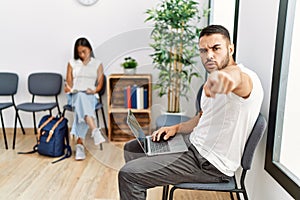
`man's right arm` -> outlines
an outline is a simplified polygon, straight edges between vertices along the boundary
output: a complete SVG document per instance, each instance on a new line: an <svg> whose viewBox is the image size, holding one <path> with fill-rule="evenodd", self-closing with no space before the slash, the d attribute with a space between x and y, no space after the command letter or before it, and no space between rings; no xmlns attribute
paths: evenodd
<svg viewBox="0 0 300 200"><path fill-rule="evenodd" d="M194 127L196 127L202 114L202 112L199 112L198 114L189 120L185 122L180 123L172 126L166 127L162 127L156 131L153 132L152 136L152 140L155 141L159 141L162 134L165 133L164 140L166 140L173 136L177 133L181 133L186 134L190 133L193 131Z"/></svg>

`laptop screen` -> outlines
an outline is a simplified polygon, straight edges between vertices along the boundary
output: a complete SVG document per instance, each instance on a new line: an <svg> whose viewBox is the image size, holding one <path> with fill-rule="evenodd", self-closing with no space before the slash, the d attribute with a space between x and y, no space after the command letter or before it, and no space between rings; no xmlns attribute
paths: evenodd
<svg viewBox="0 0 300 200"><path fill-rule="evenodd" d="M128 110L127 123L132 131L134 135L137 139L142 145L144 148L146 138L145 134L137 120L131 110L130 109Z"/></svg>

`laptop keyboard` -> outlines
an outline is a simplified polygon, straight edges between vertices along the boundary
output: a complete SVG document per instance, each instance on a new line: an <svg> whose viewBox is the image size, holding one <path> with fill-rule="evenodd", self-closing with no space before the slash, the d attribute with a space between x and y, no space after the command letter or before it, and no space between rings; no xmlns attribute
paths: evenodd
<svg viewBox="0 0 300 200"><path fill-rule="evenodd" d="M162 152L166 152L170 151L170 149L168 144L169 143L165 141L162 141L158 142L150 142L150 146L151 152L156 153Z"/></svg>

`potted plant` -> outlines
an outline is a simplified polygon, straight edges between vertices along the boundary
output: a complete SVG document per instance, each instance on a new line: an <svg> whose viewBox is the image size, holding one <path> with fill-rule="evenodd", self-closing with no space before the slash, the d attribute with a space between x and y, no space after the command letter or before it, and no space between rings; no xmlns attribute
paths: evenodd
<svg viewBox="0 0 300 200"><path fill-rule="evenodd" d="M180 112L180 97L183 96L188 100L187 96L192 78L201 76L194 69L195 59L198 55L197 39L201 29L197 28L201 18L198 2L191 0L164 0L155 8L146 10L148 17L145 21L150 21L154 22L154 27L151 36L153 43L149 45L153 48L154 52L151 56L153 60L154 68L159 69L159 78L153 89L159 90L159 97L166 95L168 96L168 108L167 112L174 113ZM204 10L203 14L205 15L208 11Z"/></svg>
<svg viewBox="0 0 300 200"><path fill-rule="evenodd" d="M126 74L135 74L137 65L138 65L137 61L133 58L131 57L125 57L124 60L123 64L122 62L121 65L123 67L125 75Z"/></svg>

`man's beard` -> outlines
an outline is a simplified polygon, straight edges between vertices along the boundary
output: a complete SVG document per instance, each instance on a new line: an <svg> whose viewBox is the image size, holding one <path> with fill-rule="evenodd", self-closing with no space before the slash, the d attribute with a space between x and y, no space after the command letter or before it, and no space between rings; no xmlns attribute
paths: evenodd
<svg viewBox="0 0 300 200"><path fill-rule="evenodd" d="M221 68L219 69L224 69L227 65L228 67L229 61L229 51L227 55L225 58L220 64Z"/></svg>

